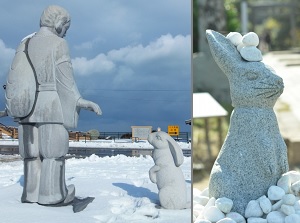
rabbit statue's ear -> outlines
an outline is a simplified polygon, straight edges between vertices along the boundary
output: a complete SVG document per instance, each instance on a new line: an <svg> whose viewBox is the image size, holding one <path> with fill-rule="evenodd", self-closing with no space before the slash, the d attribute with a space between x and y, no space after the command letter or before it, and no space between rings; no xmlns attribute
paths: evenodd
<svg viewBox="0 0 300 223"><path fill-rule="evenodd" d="M182 150L178 144L173 138L169 136L167 139L171 153L172 154L175 165L178 167L182 164L184 160L184 156L183 155Z"/></svg>
<svg viewBox="0 0 300 223"><path fill-rule="evenodd" d="M221 34L215 31L211 30L206 30L206 35L210 48L212 54L214 58L214 59L221 69L225 74L232 73L232 69L236 67L238 63L242 63L244 61L243 60L240 54L237 50L233 43L231 43L231 41Z"/></svg>

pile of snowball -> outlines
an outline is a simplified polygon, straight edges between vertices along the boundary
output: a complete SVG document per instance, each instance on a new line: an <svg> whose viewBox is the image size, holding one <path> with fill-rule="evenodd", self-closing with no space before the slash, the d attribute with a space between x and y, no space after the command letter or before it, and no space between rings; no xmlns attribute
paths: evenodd
<svg viewBox="0 0 300 223"><path fill-rule="evenodd" d="M237 47L237 49L240 53L243 59L250 62L258 62L262 60L262 56L261 51L257 48L256 48L259 44L259 38L257 34L253 32L246 33L243 37L240 33L236 32L231 32L225 37L228 39Z"/></svg>
<svg viewBox="0 0 300 223"><path fill-rule="evenodd" d="M276 185L271 186L268 190L266 195L262 196L256 200L251 200L246 207L244 216L236 212L231 212L233 201L228 198L223 197L217 199L213 197L209 198L209 193L208 188L202 191L194 188L193 191L193 219L194 223L269 223L300 223L300 172L294 171L289 171L281 176Z"/></svg>

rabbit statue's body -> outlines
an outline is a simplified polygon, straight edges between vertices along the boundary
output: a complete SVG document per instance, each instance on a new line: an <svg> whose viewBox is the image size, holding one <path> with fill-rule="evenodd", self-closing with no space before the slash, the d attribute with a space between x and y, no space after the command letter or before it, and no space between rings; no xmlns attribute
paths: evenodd
<svg viewBox="0 0 300 223"><path fill-rule="evenodd" d="M163 208L170 209L182 209L190 207L187 201L187 192L186 185L183 173L179 166L183 163L184 159L181 149L172 137L171 137L165 132L160 131L149 134L148 139L149 143L154 146L154 150L152 155L155 165L149 170L149 174L150 180L154 183L156 183L159 191L159 197L160 203Z"/></svg>
<svg viewBox="0 0 300 223"><path fill-rule="evenodd" d="M233 211L236 211L244 215L246 206L250 200L255 200L266 194L268 189L271 185L275 185L282 174L288 171L287 153L286 146L280 134L275 114L273 108L276 101L283 91L283 81L272 69L261 62L248 62L244 61L232 43L222 35L213 31L207 31L207 38L214 58L229 80L232 103L234 107L231 117L229 130L223 145L211 171L209 186L209 190L210 196L215 198L226 197L232 199L234 204Z"/></svg>

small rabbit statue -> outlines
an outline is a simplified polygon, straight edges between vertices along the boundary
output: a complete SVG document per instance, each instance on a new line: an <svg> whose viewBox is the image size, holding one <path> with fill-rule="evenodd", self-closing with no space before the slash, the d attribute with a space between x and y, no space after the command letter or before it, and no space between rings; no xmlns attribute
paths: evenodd
<svg viewBox="0 0 300 223"><path fill-rule="evenodd" d="M189 208L189 204L187 201L187 194L186 183L184 178L183 173L179 166L183 163L184 157L181 149L174 139L166 133L162 131L160 131L149 134L148 139L149 143L154 146L154 150L152 155L155 165L149 170L149 174L150 180L154 183L156 183L159 191L159 198L161 206L166 209L180 209Z"/></svg>
<svg viewBox="0 0 300 223"><path fill-rule="evenodd" d="M280 134L275 113L274 114L273 107L276 101L283 91L284 86L281 78L275 74L274 70L263 63L258 61L250 62L243 58L233 43L227 38L221 34L211 30L206 30L207 38L213 56L216 62L229 80L232 103L234 110L231 115L228 133L210 174L209 190L210 196L215 198L226 197L233 200L234 205L232 210L244 215L246 206L250 200L255 200L266 194L268 189L271 185L275 185L282 174L288 171L287 150L283 139Z"/></svg>

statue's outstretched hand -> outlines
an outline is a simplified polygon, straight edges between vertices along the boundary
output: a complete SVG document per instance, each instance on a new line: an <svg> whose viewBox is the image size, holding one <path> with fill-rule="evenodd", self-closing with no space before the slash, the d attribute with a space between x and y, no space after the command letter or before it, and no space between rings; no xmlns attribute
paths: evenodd
<svg viewBox="0 0 300 223"><path fill-rule="evenodd" d="M94 112L98 115L102 115L102 112L98 104L94 103L95 102L90 101L80 98L78 101L77 106L81 108L89 110Z"/></svg>
<svg viewBox="0 0 300 223"><path fill-rule="evenodd" d="M102 115L102 111L99 106L99 105L95 103L90 101L87 109L94 112L98 115Z"/></svg>

